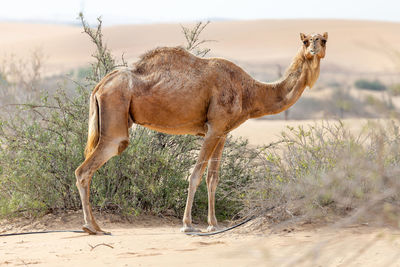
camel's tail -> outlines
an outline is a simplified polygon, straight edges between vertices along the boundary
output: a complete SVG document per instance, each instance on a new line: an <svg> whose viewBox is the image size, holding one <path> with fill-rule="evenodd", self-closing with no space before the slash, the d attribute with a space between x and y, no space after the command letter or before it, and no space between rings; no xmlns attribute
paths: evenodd
<svg viewBox="0 0 400 267"><path fill-rule="evenodd" d="M98 102L95 95L100 85L100 82L95 88L92 93L90 98L89 115L88 139L87 142L84 154L85 154L85 158L88 158L94 150L98 143L100 134L99 133L99 107Z"/></svg>

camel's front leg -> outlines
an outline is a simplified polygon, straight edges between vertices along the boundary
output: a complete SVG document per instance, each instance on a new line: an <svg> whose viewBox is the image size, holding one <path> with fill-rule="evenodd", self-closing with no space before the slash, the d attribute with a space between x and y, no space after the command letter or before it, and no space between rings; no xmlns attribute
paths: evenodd
<svg viewBox="0 0 400 267"><path fill-rule="evenodd" d="M196 165L190 178L186 205L183 220L183 228L180 230L183 232L189 232L200 231L197 229L193 228L192 224L191 213L194 197L197 188L201 181L202 176L209 160L214 151L218 144L224 136L216 133L210 130L205 137L204 142L200 151L198 159Z"/></svg>
<svg viewBox="0 0 400 267"><path fill-rule="evenodd" d="M206 183L207 181L208 195L208 221L209 227L208 225L207 231L209 232L217 230L217 220L215 214L215 194L219 179L219 170L221 159L222 154L225 142L225 137L221 139L211 157L209 164L207 178Z"/></svg>

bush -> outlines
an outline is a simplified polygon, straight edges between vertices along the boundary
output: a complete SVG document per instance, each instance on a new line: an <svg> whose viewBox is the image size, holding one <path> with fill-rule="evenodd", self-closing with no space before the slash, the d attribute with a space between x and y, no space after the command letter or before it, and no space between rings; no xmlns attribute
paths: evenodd
<svg viewBox="0 0 400 267"><path fill-rule="evenodd" d="M363 79L360 79L355 82L355 87L361 89L365 89L377 91L381 91L386 90L386 86L378 80L371 81Z"/></svg>
<svg viewBox="0 0 400 267"><path fill-rule="evenodd" d="M267 168L265 176L244 189L245 194L242 215L259 215L278 221L301 219L308 221L318 219L328 220L340 216L352 215L356 219L362 218L366 220L383 218L376 215L394 216L398 220L394 212L400 204L400 183L398 178L400 173L399 165L400 161L400 139L398 127L394 124L384 127L380 125L371 125L365 133L357 138L353 136L340 124L316 126L306 129L302 127L296 128L289 128L287 132L282 134L283 142L280 148L266 151L265 156ZM394 213L385 214L388 210Z"/></svg>
<svg viewBox="0 0 400 267"><path fill-rule="evenodd" d="M32 214L39 212L48 212L58 209L78 209L80 200L75 187L74 170L83 159L82 150L85 146L85 134L87 127L87 119L81 114L87 114L87 109L89 92L86 88L78 87L78 96L70 100L62 89L58 91L58 95L52 98L45 97L37 104L30 104L20 105L18 109L12 112L8 119L3 116L0 121L0 191L2 202L0 207L4 215L19 211L23 211Z"/></svg>

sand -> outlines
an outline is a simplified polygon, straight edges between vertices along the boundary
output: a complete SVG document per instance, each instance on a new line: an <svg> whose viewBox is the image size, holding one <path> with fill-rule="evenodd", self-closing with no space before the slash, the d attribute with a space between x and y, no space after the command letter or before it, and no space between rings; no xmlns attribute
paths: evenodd
<svg viewBox="0 0 400 267"><path fill-rule="evenodd" d="M342 229L318 227L311 225L260 232L253 232L250 224L220 235L206 237L188 236L179 232L180 223L174 218L170 219L145 216L133 223L107 222L101 219L105 217L97 214L104 228L112 232L112 236L93 236L77 233L56 233L18 236L0 237L0 266L21 266L25 265L46 266L181 266L185 265L196 266L390 266L400 266L400 247L399 232L394 230L355 225ZM81 218L76 214L71 215L63 215L62 219L49 216L52 220L47 227L51 229L79 229ZM43 225L38 227L38 223L23 227L24 231L42 229ZM12 223L8 223L8 229L12 228Z"/></svg>
<svg viewBox="0 0 400 267"><path fill-rule="evenodd" d="M234 137L238 138L240 137L248 139L249 143L254 146L259 146L282 140L281 132L289 132L287 127L292 127L296 128L300 127L304 127L304 129L308 129L309 127L325 125L332 125L339 124L339 120L331 119L302 120L276 120L256 119L252 119L247 121L231 132ZM379 121L384 122L384 120L372 119L353 118L351 119L346 119L340 120L346 129L356 136L360 135L368 122L377 122Z"/></svg>

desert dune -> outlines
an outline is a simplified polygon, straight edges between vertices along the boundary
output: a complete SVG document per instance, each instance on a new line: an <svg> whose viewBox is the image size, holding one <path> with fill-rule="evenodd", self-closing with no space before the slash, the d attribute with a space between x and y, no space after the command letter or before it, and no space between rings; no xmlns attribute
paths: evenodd
<svg viewBox="0 0 400 267"><path fill-rule="evenodd" d="M222 21L212 22L206 29L202 38L216 41L207 43L207 47L211 48L210 56L224 57L234 61L243 62L280 64L287 65L295 54L300 45L299 32L329 32L328 54L322 65L322 69L340 69L344 71L353 71L373 73L392 72L396 71L398 66L391 56L392 51L397 48L394 44L400 43L400 30L399 23L387 22L340 20L256 20L252 21ZM46 57L46 71L50 73L59 73L74 68L87 65L91 60L90 55L94 48L86 35L82 34L81 26L49 25L43 24L9 23L1 22L0 27L0 56L14 54L20 57L27 57L32 50L38 48L42 50ZM185 44L180 24L147 24L145 25L124 25L104 27L104 39L118 60L123 53L129 64L133 62L144 52L158 46L172 46Z"/></svg>

